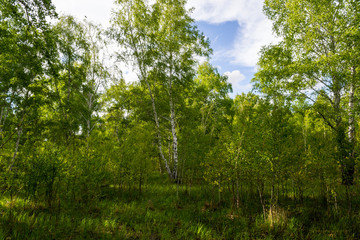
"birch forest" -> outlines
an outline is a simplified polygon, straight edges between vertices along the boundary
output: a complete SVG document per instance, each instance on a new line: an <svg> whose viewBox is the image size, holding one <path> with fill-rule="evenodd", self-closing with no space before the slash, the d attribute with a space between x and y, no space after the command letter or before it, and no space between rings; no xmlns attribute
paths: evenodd
<svg viewBox="0 0 360 240"><path fill-rule="evenodd" d="M0 239L278 239L360 239L359 139L360 107L360 0L264 0L263 12L271 20L274 34L280 39L278 43L262 46L252 84L252 90L232 97L232 86L227 76L211 64L213 53L209 39L199 29L184 0L115 0L109 26L105 28L88 20L58 13L51 0L0 0ZM122 65L136 74L136 81L126 81Z"/></svg>

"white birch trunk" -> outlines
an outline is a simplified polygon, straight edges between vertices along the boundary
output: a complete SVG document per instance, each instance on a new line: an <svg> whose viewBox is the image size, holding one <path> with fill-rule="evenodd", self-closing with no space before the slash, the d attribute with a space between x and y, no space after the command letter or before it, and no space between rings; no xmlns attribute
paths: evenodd
<svg viewBox="0 0 360 240"><path fill-rule="evenodd" d="M355 136L355 129L354 110L354 93L355 89L353 81L350 86L349 99L349 125L348 136L350 144L354 144ZM352 71L353 78L355 78L355 69L353 66Z"/></svg>
<svg viewBox="0 0 360 240"><path fill-rule="evenodd" d="M160 131L160 126L157 113L155 102L155 100L152 93L150 84L149 83L145 77L144 80L148 88L149 94L151 99L153 112L154 116L154 119L156 127L157 137L159 154L160 154L162 160L164 161L167 172L170 177L172 176L171 170L169 166L168 162L163 153L162 146L162 139Z"/></svg>
<svg viewBox="0 0 360 240"><path fill-rule="evenodd" d="M171 129L173 141L173 159L174 163L173 170L172 178L175 180L177 179L178 163L178 142L176 130L176 124L174 104L172 99L170 96L170 106L171 116L170 120L171 124Z"/></svg>
<svg viewBox="0 0 360 240"><path fill-rule="evenodd" d="M170 56L170 64L169 87L168 91L169 95L170 115L170 121L171 129L173 144L173 167L172 178L173 180L177 180L178 176L178 142L176 130L176 123L175 108L174 104L172 91L173 77L173 55L171 51Z"/></svg>
<svg viewBox="0 0 360 240"><path fill-rule="evenodd" d="M133 47L135 60L137 63L140 74L139 79L141 80L139 81L144 81L147 86L151 100L152 107L153 111L156 130L159 154L165 165L165 167L170 178L172 178L172 174L168 161L164 155L162 148L162 138L160 130L160 125L156 108L154 96L153 96L150 84L147 78L147 68L141 58L141 53L146 52L139 46L135 43L137 42L134 37L135 35L132 28L130 28L131 47ZM130 2L130 6L131 8L131 4Z"/></svg>

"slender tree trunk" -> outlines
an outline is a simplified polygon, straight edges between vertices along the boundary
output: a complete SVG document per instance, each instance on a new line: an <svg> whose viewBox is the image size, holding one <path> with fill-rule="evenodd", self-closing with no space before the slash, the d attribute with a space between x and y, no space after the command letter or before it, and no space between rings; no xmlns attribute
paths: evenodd
<svg viewBox="0 0 360 240"><path fill-rule="evenodd" d="M172 67L173 61L173 57L171 52L170 61L170 65L169 86L168 91L169 95L170 115L170 122L172 135L173 145L173 167L172 178L173 180L177 180L178 170L178 142L176 130L176 123L175 108L172 91L173 91L172 87L173 81L173 65Z"/></svg>
<svg viewBox="0 0 360 240"><path fill-rule="evenodd" d="M354 98L355 88L354 84L355 80L355 67L353 67L352 70L352 78L353 78L350 86L349 99L349 122L348 137L349 145L347 167L348 168L347 172L350 176L349 177L349 181L347 185L352 185L353 183L353 178L355 163L355 131L354 102Z"/></svg>
<svg viewBox="0 0 360 240"><path fill-rule="evenodd" d="M151 88L151 86L147 78L147 67L143 60L140 56L144 52L140 50L136 44L137 41L134 38L133 28L130 28L131 45L134 49L134 53L140 73L139 80L145 82L145 83L148 89L151 101L155 124L157 137L157 142L159 154L165 165L165 167L169 177L172 178L172 174L168 161L165 157L162 148L162 138L160 130L160 125L156 108L155 101ZM131 9L132 5L130 2L129 9Z"/></svg>
<svg viewBox="0 0 360 240"><path fill-rule="evenodd" d="M155 100L152 93L150 84L149 83L145 77L144 80L148 88L149 93L151 100L154 117L156 128L158 147L159 153L161 158L164 162L165 163L165 167L170 178L171 176L172 178L172 173L170 168L168 162L163 153L162 146L162 139L160 131L160 126L157 113L155 102Z"/></svg>
<svg viewBox="0 0 360 240"><path fill-rule="evenodd" d="M266 221L266 209L265 202L263 194L264 189L263 182L262 184L259 180L257 186L258 187L258 191L261 205L262 206L263 214L264 221Z"/></svg>
<svg viewBox="0 0 360 240"><path fill-rule="evenodd" d="M146 70L141 61L139 57L139 52L136 46L135 47L135 54L137 59L139 71L140 71L140 76L139 78L143 81L144 81L148 89L150 98L151 100L152 107L154 120L156 129L157 138L157 142L159 154L165 165L165 167L169 177L172 178L172 174L168 161L165 157L162 148L162 138L160 130L160 125L157 112L155 101L151 88L151 86L147 78L147 75Z"/></svg>
<svg viewBox="0 0 360 240"><path fill-rule="evenodd" d="M338 155L338 159L340 163L341 167L342 177L342 184L347 186L349 185L353 185L354 171L354 159L349 157L349 143L347 139L345 126L342 121L341 108L340 103L341 105L341 89L339 81L333 76L334 82L334 100L335 122L335 131ZM351 99L348 103L353 102Z"/></svg>
<svg viewBox="0 0 360 240"><path fill-rule="evenodd" d="M170 104L171 118L170 120L171 124L171 128L173 144L172 143L173 147L173 169L172 177L175 181L177 179L178 171L178 142L176 130L175 112L174 105L172 98L170 96Z"/></svg>
<svg viewBox="0 0 360 240"><path fill-rule="evenodd" d="M159 173L162 174L163 173L162 160L160 155L160 153L158 157L158 161Z"/></svg>
<svg viewBox="0 0 360 240"><path fill-rule="evenodd" d="M350 88L349 97L349 127L348 136L350 144L353 144L355 139L355 128L354 111L354 84L352 83Z"/></svg>

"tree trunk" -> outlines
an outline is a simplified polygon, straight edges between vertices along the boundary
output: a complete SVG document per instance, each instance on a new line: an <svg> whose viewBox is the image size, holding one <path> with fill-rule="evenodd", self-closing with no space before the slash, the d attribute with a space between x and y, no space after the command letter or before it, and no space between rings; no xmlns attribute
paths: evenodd
<svg viewBox="0 0 360 240"><path fill-rule="evenodd" d="M266 204L264 198L264 186L262 181L261 183L258 179L257 189L258 188L259 197L263 212L263 216L265 222L266 220Z"/></svg>
<svg viewBox="0 0 360 240"><path fill-rule="evenodd" d="M176 130L176 126L175 113L174 104L172 99L170 96L170 105L171 117L170 119L172 136L173 144L173 166L172 179L175 180L177 179L178 171L178 142Z"/></svg>
<svg viewBox="0 0 360 240"><path fill-rule="evenodd" d="M177 180L178 170L178 142L176 130L176 125L175 108L172 91L173 77L173 56L171 52L170 57L170 65L169 86L168 91L169 95L170 115L170 121L171 129L173 144L173 167L172 178L173 180Z"/></svg>
<svg viewBox="0 0 360 240"><path fill-rule="evenodd" d="M355 84L351 83L349 95L349 128L348 135L349 141L351 144L354 143L355 137L355 128L354 111L354 94L355 88L354 90L354 85ZM355 70L353 70L353 75L355 74Z"/></svg>
<svg viewBox="0 0 360 240"><path fill-rule="evenodd" d="M341 112L341 108L340 104L341 100L341 90L340 83L335 79L337 78L333 76L335 89L334 94L334 100L335 122L335 130L337 149L338 160L340 164L342 176L342 184L346 186L353 185L354 175L354 169L355 163L353 157L349 157L349 151L351 148L348 140L346 134L346 130L344 125L342 121ZM349 105L353 104L353 100L349 100ZM349 95L353 97L353 93ZM350 87L353 89L353 86Z"/></svg>
<svg viewBox="0 0 360 240"><path fill-rule="evenodd" d="M150 84L147 78L147 74L142 62L140 58L139 57L139 52L136 46L135 47L134 45L136 58L137 60L140 73L139 79L140 79L145 82L146 85L148 89L151 100L152 107L157 137L157 142L159 154L165 165L165 167L169 177L172 178L172 174L168 161L165 157L162 148L162 138L160 130L160 126L154 98L151 88Z"/></svg>
<svg viewBox="0 0 360 240"><path fill-rule="evenodd" d="M170 178L172 178L172 173L169 166L168 162L163 153L162 146L162 139L160 131L160 126L157 113L155 102L155 100L152 93L150 84L149 83L145 77L144 80L148 88L149 94L151 99L153 112L154 116L154 119L156 127L157 138L158 144L158 148L161 159L164 161L165 165L165 167Z"/></svg>
<svg viewBox="0 0 360 240"><path fill-rule="evenodd" d="M352 71L352 76L353 78L350 86L349 99L349 120L348 139L349 143L348 144L349 148L348 151L348 155L346 159L346 164L344 168L343 174L345 174L346 178L343 177L343 183L346 185L353 185L353 178L355 163L355 128L354 107L354 96L355 88L354 84L355 76L355 69L353 66Z"/></svg>

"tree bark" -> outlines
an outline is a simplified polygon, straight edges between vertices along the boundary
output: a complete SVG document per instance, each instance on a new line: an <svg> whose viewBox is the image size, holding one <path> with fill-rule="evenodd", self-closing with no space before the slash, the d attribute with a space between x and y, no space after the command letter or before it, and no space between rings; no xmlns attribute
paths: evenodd
<svg viewBox="0 0 360 240"><path fill-rule="evenodd" d="M266 210L265 201L263 197L264 190L264 186L262 181L261 183L258 179L257 189L258 188L259 197L263 212L263 217L265 222L266 220Z"/></svg>
<svg viewBox="0 0 360 240"><path fill-rule="evenodd" d="M148 88L149 93L151 100L154 117L154 119L156 127L157 138L158 144L158 148L161 159L164 161L165 165L165 167L170 178L171 177L172 179L172 173L170 168L168 162L163 153L162 146L162 139L160 131L160 126L157 113L155 102L155 100L152 93L150 84L149 83L145 77L144 80Z"/></svg>
<svg viewBox="0 0 360 240"><path fill-rule="evenodd" d="M354 111L354 91L355 91L354 87L354 83L351 83L349 95L349 128L348 135L349 141L352 145L354 143L355 137L355 128ZM354 75L354 71L353 69L353 73Z"/></svg>
<svg viewBox="0 0 360 240"><path fill-rule="evenodd" d="M354 169L355 163L353 158L349 156L349 151L351 148L348 140L346 134L346 129L342 121L340 104L341 98L340 91L340 87L337 87L334 92L334 99L335 121L335 125L337 149L338 159L340 163L341 170L342 176L342 184L346 186L353 185L354 175ZM334 77L334 85L336 86L339 84ZM349 101L349 105L350 103L352 101Z"/></svg>
<svg viewBox="0 0 360 240"><path fill-rule="evenodd" d="M354 96L355 88L354 84L355 80L355 69L353 66L352 71L352 80L350 84L349 101L349 114L348 145L348 149L345 156L344 157L344 164L342 173L343 175L343 184L348 186L349 185L353 185L355 162L355 127L354 106Z"/></svg>
<svg viewBox="0 0 360 240"><path fill-rule="evenodd" d="M176 126L175 113L174 104L172 99L170 96L170 106L171 116L170 120L171 124L171 129L173 141L173 160L174 162L172 175L172 179L175 180L177 179L178 171L178 142L176 130Z"/></svg>
<svg viewBox="0 0 360 240"><path fill-rule="evenodd" d="M176 125L175 108L172 91L173 77L173 65L172 67L173 61L173 57L171 52L170 62L171 60L170 67L169 86L169 95L170 115L170 120L172 136L173 144L173 165L172 178L173 180L177 180L178 170L178 142L176 130Z"/></svg>

